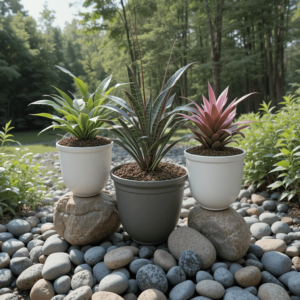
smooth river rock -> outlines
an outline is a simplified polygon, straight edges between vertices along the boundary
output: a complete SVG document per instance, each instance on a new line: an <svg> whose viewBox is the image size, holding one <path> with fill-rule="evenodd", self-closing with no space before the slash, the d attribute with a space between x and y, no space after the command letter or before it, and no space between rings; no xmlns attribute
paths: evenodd
<svg viewBox="0 0 300 300"><path fill-rule="evenodd" d="M71 269L71 264L69 256L67 253L54 253L50 255L49 255L45 263L42 271L42 275L45 279L50 280L54 280L59 277L63 275L66 275Z"/></svg>
<svg viewBox="0 0 300 300"><path fill-rule="evenodd" d="M178 260L182 252L186 250L191 250L197 253L200 259L202 268L205 269L209 268L216 260L216 251L213 245L209 240L196 230L192 228L188 227L180 227L173 231L170 235L168 239L168 247L172 255Z"/></svg>
<svg viewBox="0 0 300 300"><path fill-rule="evenodd" d="M116 202L114 198L108 194L103 192L96 196L85 198L76 197L71 191L60 198L55 208L54 217L54 227L57 233L71 244L74 245L84 245L96 243L113 233L119 228L120 224L119 214L116 208Z"/></svg>
<svg viewBox="0 0 300 300"><path fill-rule="evenodd" d="M198 205L190 212L188 220L188 226L200 232L214 245L218 255L224 259L232 261L237 260L243 257L249 248L251 238L251 234L248 226L244 219L234 209L230 207L228 209L221 211L211 211L203 209ZM203 266L204 270L205 266Z"/></svg>
<svg viewBox="0 0 300 300"><path fill-rule="evenodd" d="M272 299L281 300L289 300L291 299L286 290L278 285L271 283L268 283L261 285L258 290L258 295L257 295L260 300L268 300Z"/></svg>

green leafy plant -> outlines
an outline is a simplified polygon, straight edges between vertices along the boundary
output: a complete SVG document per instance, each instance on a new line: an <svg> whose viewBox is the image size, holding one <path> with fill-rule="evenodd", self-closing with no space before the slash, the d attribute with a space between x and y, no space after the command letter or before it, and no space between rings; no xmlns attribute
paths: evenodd
<svg viewBox="0 0 300 300"><path fill-rule="evenodd" d="M7 133L14 128L10 127L11 121L9 121L0 133L0 210L0 214L2 217L4 213L9 212L15 215L16 213L16 209L20 210L25 203L34 209L36 204L40 202L45 195L45 188L40 179L39 165L32 165L32 154L27 152L27 148L16 148L18 155L9 155L4 153L8 141L18 143L12 139L13 135Z"/></svg>
<svg viewBox="0 0 300 300"><path fill-rule="evenodd" d="M179 114L193 122L197 129L187 125L183 125L191 130L193 134L189 136L189 140L193 138L200 142L205 149L219 150L228 144L233 142L238 143L237 141L230 139L234 136L238 135L245 137L241 130L250 126L248 125L238 127L239 125L254 122L245 120L231 124L236 115L236 108L237 104L244 100L253 93L247 95L237 100L234 100L225 108L227 101L227 95L229 87L226 88L217 99L210 84L208 82L209 98L209 102L203 95L203 101L202 108L193 100L186 98L194 104L194 107L192 113L192 117L185 114Z"/></svg>
<svg viewBox="0 0 300 300"><path fill-rule="evenodd" d="M118 84L112 87L107 90L112 77L112 75L104 79L100 84L94 93L90 94L86 85L83 81L64 68L57 66L58 68L72 77L81 95L81 100L72 94L73 100L65 93L58 88L54 87L59 93L61 95L46 95L54 100L39 100L29 104L46 105L50 106L59 113L63 115L63 117L61 117L47 113L43 113L35 114L35 116L41 116L53 120L52 125L39 132L41 133L51 128L55 129L58 128L82 140L94 139L104 125L103 119L112 119L110 112L103 105L108 95L116 88L123 84Z"/></svg>
<svg viewBox="0 0 300 300"><path fill-rule="evenodd" d="M300 144L300 122L299 95L284 97L284 101L280 103L282 107L274 114L274 107L269 104L263 103L260 109L262 115L258 114L244 115L238 119L241 120L248 118L254 121L258 121L249 128L245 130L246 139L240 141L241 147L247 151L244 167L244 183L257 183L257 187L264 186L273 189L284 190L280 197L280 200L285 199L291 200L296 195L300 197L298 186L299 183L298 178L300 171L298 156L298 151Z"/></svg>
<svg viewBox="0 0 300 300"><path fill-rule="evenodd" d="M276 181L267 187L274 189L281 187L285 187L285 191L280 195L280 200L286 199L291 200L296 194L300 197L300 190L299 186L300 180L300 146L295 145L300 143L297 140L296 134L294 131L295 126L293 126L289 129L284 129L284 133L280 134L281 138L277 141L276 148L280 148L280 153L275 154L273 157L282 159L280 161L275 163L276 168L275 168L269 172L277 172L281 173L277 177L277 181Z"/></svg>
<svg viewBox="0 0 300 300"><path fill-rule="evenodd" d="M173 135L187 120L174 121L177 112L190 110L189 106L184 106L178 107L170 111L175 95L171 95L171 90L184 72L192 63L179 69L165 84L168 68L169 68L172 51L168 62L161 90L158 96L154 99L151 93L148 99L146 98L143 71L143 64L138 40L136 32L136 42L139 50L141 71L141 87L139 86L132 70L126 64L130 86L130 91L123 89L129 103L129 106L126 101L118 97L112 96L107 97L119 106L109 105L101 105L104 107L119 114L118 122L108 120L104 120L112 126L109 130L117 136L120 140L114 141L131 154L143 171L154 171L165 154L176 144L181 140L185 138L185 136L166 146ZM167 128L171 128L167 133Z"/></svg>

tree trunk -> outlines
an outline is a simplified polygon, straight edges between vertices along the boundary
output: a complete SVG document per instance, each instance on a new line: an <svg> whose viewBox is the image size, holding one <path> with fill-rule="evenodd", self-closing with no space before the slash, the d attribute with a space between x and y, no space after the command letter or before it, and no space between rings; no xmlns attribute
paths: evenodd
<svg viewBox="0 0 300 300"><path fill-rule="evenodd" d="M124 20L124 28L125 26L127 40L129 51L130 56L132 65L132 68L135 78L137 74L136 75L135 57L134 52L132 48L130 37L129 27L128 25L126 13L125 7L123 1L124 0L120 0L120 3L122 7L123 16Z"/></svg>
<svg viewBox="0 0 300 300"><path fill-rule="evenodd" d="M221 94L221 87L220 76L221 68L220 64L221 50L222 28L223 8L224 0L219 0L217 7L217 15L214 19L214 27L213 29L212 19L209 8L207 0L205 0L206 11L209 31L210 39L211 56L213 64L213 72L214 90L217 97Z"/></svg>

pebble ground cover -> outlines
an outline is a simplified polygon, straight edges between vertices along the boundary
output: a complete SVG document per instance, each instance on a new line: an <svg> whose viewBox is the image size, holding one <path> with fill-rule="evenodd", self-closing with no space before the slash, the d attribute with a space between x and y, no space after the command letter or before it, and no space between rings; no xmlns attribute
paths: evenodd
<svg viewBox="0 0 300 300"><path fill-rule="evenodd" d="M279 194L257 191L255 185L241 191L236 202L226 211L217 212L215 216L197 206L186 181L181 213L177 226L165 243L152 246L139 245L130 238L121 225L117 231L99 243L79 246L73 246L56 233L53 222L54 211L60 197L69 192L65 187L62 180L58 153L46 153L34 156L34 160L41 163L42 179L48 190L47 196L36 210L24 212L18 217L11 220L4 219L0 228L0 300L45 300L90 300L114 299L137 300L177 300L240 299L251 300L284 299L300 300L300 260L299 256L300 244L300 221L288 205L277 201ZM121 147L115 146L113 150L112 167L127 162L132 162L131 158ZM164 160L173 163L184 165L183 148L178 147L171 150ZM114 196L115 189L110 179L105 188Z"/></svg>

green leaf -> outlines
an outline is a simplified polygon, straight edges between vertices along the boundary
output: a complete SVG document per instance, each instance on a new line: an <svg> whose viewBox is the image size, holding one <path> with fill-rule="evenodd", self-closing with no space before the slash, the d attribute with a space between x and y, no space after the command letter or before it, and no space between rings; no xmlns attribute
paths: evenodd
<svg viewBox="0 0 300 300"><path fill-rule="evenodd" d="M270 171L270 173L273 172L283 171L287 169L286 168L281 166L278 166L278 167Z"/></svg>
<svg viewBox="0 0 300 300"><path fill-rule="evenodd" d="M278 166L285 167L289 167L289 165L290 165L288 161L283 160L275 164Z"/></svg>
<svg viewBox="0 0 300 300"><path fill-rule="evenodd" d="M80 111L80 112L84 110L85 106L85 102L81 99L74 99L73 101L73 105L76 110Z"/></svg>
<svg viewBox="0 0 300 300"><path fill-rule="evenodd" d="M81 79L74 77L74 80L80 92L83 96L84 100L87 102L89 97L88 96L88 91L87 87L83 81ZM73 102L74 104L74 101Z"/></svg>
<svg viewBox="0 0 300 300"><path fill-rule="evenodd" d="M66 73L72 77L75 77L75 75L74 75L69 71L64 68L57 65L55 66L60 69L62 71Z"/></svg>
<svg viewBox="0 0 300 300"><path fill-rule="evenodd" d="M288 156L290 153L290 151L285 148L282 148L281 151L281 153L283 153Z"/></svg>
<svg viewBox="0 0 300 300"><path fill-rule="evenodd" d="M111 80L112 76L112 73L111 75L103 80L98 87L95 92L95 94L102 95L106 90Z"/></svg>
<svg viewBox="0 0 300 300"><path fill-rule="evenodd" d="M279 181L275 181L275 182L269 185L268 184L268 188L271 188L272 190L277 188L283 185L283 182Z"/></svg>

